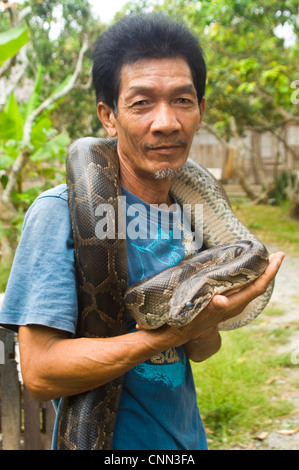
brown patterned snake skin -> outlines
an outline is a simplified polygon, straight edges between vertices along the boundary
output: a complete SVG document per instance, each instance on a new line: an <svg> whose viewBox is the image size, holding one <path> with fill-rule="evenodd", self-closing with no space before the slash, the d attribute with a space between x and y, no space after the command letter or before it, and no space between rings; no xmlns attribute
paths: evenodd
<svg viewBox="0 0 299 470"><path fill-rule="evenodd" d="M126 240L118 231L117 222L115 226L115 239L100 239L95 236L99 214L96 209L102 204L112 207L111 214L118 221L118 198L121 194L119 179L119 167L115 141L93 138L82 138L71 145L66 164L70 211L72 222L78 283L79 316L76 337L111 337L126 333L126 308L143 328L156 328L167 322L173 325L181 325L192 320L216 292L226 291L254 280L265 270L268 263L268 253L264 247L232 212L227 198L221 186L208 171L190 160L172 182L172 194L179 204L203 204L203 240L206 250L153 277L149 278L127 290ZM59 425L58 450L87 450L112 449L113 430L122 386L122 377L103 386L76 396L63 398ZM265 294L254 301L238 316L221 324L222 331L242 327L251 321L263 310L270 299L273 287L273 282ZM195 214L194 210L192 214L193 226Z"/></svg>

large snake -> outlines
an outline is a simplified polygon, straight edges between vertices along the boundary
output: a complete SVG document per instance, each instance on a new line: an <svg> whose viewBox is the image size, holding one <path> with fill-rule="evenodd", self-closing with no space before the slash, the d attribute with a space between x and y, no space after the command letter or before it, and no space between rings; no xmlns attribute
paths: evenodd
<svg viewBox="0 0 299 470"><path fill-rule="evenodd" d="M79 313L76 337L112 337L126 333L127 309L143 328L156 328L165 323L178 326L190 322L210 300L214 294L233 289L251 282L264 272L268 264L268 251L232 212L229 201L222 187L206 169L189 160L172 182L171 195L181 206L187 204L192 206L192 226L196 234L195 205L202 204L204 217L202 222L204 251L186 259L177 265L139 283L127 290L126 239L117 223L121 218L119 200L121 192L117 151L117 141L93 138L84 138L76 141L70 147L66 164L69 205L72 223L78 284L78 299ZM114 425L122 386L122 376L112 382L82 394L62 399L58 436L58 450L70 450L111 449ZM273 287L272 282L265 294L256 299L239 315L220 324L221 331L243 327L262 312L270 299ZM104 208L114 225L115 237L101 239L96 236L100 207Z"/></svg>

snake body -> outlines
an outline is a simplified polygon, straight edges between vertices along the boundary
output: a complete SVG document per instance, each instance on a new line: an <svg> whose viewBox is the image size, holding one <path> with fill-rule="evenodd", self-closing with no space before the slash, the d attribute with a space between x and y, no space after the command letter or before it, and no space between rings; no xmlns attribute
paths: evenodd
<svg viewBox="0 0 299 470"><path fill-rule="evenodd" d="M183 326L192 321L207 305L215 294L220 294L231 289L235 289L250 283L263 273L268 263L268 257L263 245L258 242L243 240L234 244L228 243L224 244L220 247L214 247L181 261L179 268L170 268L133 286L127 291L125 299L128 311L140 326L145 329L155 329L166 323L173 326Z"/></svg>
<svg viewBox="0 0 299 470"><path fill-rule="evenodd" d="M215 293L225 291L250 283L263 273L268 264L268 254L266 249L232 212L229 202L221 186L208 171L191 161L187 162L178 175L172 181L171 194L181 206L185 204L191 205L191 224L196 233L195 204L203 204L203 241L205 250L152 278L147 279L127 289L126 239L118 233L121 229L117 222L121 217L118 200L121 193L119 178L119 167L116 141L93 138L84 138L76 141L70 147L66 163L69 204L73 233L78 284L78 303L79 313L76 337L112 337L126 333L126 309L143 328L156 328L165 323L179 326L190 322L204 307ZM95 389L75 396L62 398L58 435L58 450L68 450L111 449L115 419L122 387L122 377ZM228 330L242 327L254 319L265 307L270 299L273 287L273 282L264 294L252 302L240 315L221 324L219 329ZM115 237L100 239L96 236L99 210L100 205L106 208L108 218L114 223Z"/></svg>

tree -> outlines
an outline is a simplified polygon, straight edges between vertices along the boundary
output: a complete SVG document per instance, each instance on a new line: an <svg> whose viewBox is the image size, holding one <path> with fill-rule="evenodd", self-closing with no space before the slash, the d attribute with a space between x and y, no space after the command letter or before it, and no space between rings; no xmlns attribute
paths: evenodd
<svg viewBox="0 0 299 470"><path fill-rule="evenodd" d="M71 74L65 75L59 86L54 88L55 81L50 79L45 88L43 79L44 75L44 69L37 58L29 32L24 20L27 13L33 14L28 4L22 11L11 11L11 7L8 3L7 10L9 15L11 27L0 33L0 59L2 75L6 77L8 86L2 97L4 107L0 114L0 181L2 188L0 195L1 253L2 261L10 258L14 250L14 228L33 199L42 188L31 188L24 192L22 183L27 176L33 174L43 178L46 182L53 178L63 174L60 163L64 158L69 139L67 132L58 132L54 127L50 116L75 86L84 67L84 56L89 47L88 38L82 32L81 36L83 40L78 55L75 68ZM21 105L16 101L15 92L21 81L26 75L29 70L29 75L34 76L34 85L29 97ZM13 67L17 66L18 74ZM47 97L45 92L47 88Z"/></svg>
<svg viewBox="0 0 299 470"><path fill-rule="evenodd" d="M88 134L95 134L100 127L96 112L94 95L91 85L91 65L92 47L97 37L107 27L93 16L90 4L87 0L61 0L25 0L32 9L32 13L26 17L27 26L30 32L31 41L34 46L29 56L32 63L36 62L42 65L45 71L44 78L43 93L45 97L72 72L83 42L83 37L87 35L90 46L85 55L86 59L83 63L83 72L81 76L80 84L76 85L64 99L64 107L53 111L51 116L55 127L61 131L66 130L72 140L82 135L82 130Z"/></svg>

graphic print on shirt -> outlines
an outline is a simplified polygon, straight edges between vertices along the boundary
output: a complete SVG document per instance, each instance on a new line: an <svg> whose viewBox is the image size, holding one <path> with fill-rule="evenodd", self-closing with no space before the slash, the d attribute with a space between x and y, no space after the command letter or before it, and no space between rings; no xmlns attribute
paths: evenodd
<svg viewBox="0 0 299 470"><path fill-rule="evenodd" d="M182 385L185 380L186 357L183 348L170 348L165 351L153 357L149 360L135 367L134 371L143 379L150 382L159 382L165 385L170 390L174 389Z"/></svg>
<svg viewBox="0 0 299 470"><path fill-rule="evenodd" d="M139 260L142 274L138 281L140 281L149 275L145 275L145 271L146 267L145 263L149 263L149 257L153 257L153 264L161 264L160 269L161 271L170 267L174 266L182 260L185 255L185 253L182 247L177 246L171 243L172 235L172 230L169 231L169 237L167 240L166 234L161 228L161 227L157 225L157 234L155 238L147 245L141 246L131 242L131 246L136 249L137 257ZM161 253L161 238L163 241L168 243L167 249Z"/></svg>
<svg viewBox="0 0 299 470"><path fill-rule="evenodd" d="M161 271L177 264L187 255L196 253L195 247L193 241L193 235L189 232L185 230L180 221L176 221L182 234L182 239L176 240L172 239L173 231L170 229L168 234L165 233L159 224L157 224L157 230L155 238L146 244L144 240L139 245L134 241L130 242L131 247L135 252L134 261L135 275L138 271L137 277L141 280L149 276L149 266L155 266L155 272ZM186 356L183 347L178 348L171 348L155 356L134 368L134 372L138 375L140 379L153 383L159 383L172 390L182 385L185 381L186 365Z"/></svg>

